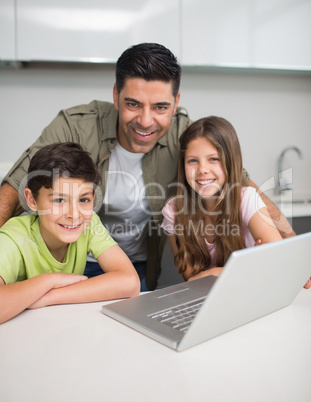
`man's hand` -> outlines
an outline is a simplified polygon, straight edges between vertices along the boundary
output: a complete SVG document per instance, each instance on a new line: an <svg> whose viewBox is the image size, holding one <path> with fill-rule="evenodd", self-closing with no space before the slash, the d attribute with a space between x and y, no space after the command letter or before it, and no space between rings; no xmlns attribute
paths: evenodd
<svg viewBox="0 0 311 402"><path fill-rule="evenodd" d="M8 183L4 183L0 189L0 227L9 219L14 216L16 216L23 212L23 209L20 205L19 201L18 192L11 186Z"/></svg>

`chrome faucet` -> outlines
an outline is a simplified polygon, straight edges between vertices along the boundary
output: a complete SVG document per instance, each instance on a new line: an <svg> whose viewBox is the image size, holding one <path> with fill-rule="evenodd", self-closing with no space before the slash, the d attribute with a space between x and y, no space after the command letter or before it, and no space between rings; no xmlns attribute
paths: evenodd
<svg viewBox="0 0 311 402"><path fill-rule="evenodd" d="M278 181L276 190L277 194L281 194L282 191L288 190L292 190L294 188L293 187L292 183L287 183L285 178L282 177L283 167L283 160L285 155L288 151L293 150L297 153L300 159L303 159L303 155L299 148L295 146L289 146L284 149L281 153L278 159Z"/></svg>

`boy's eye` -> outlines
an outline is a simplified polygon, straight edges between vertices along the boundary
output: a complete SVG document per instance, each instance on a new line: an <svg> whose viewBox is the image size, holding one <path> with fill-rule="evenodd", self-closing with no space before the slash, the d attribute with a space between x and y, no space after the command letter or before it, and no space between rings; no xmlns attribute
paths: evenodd
<svg viewBox="0 0 311 402"><path fill-rule="evenodd" d="M55 203L59 203L59 204L64 202L64 199L60 198L56 198L58 199L54 199L53 202Z"/></svg>
<svg viewBox="0 0 311 402"><path fill-rule="evenodd" d="M80 202L84 203L88 203L91 202L91 199L87 198L84 198L80 199Z"/></svg>

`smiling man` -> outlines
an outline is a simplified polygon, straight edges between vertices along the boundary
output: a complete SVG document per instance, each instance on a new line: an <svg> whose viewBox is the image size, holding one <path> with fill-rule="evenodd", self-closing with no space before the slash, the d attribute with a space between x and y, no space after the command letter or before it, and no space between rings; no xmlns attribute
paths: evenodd
<svg viewBox="0 0 311 402"><path fill-rule="evenodd" d="M72 141L77 142L86 147L96 163L102 178L101 187L103 202L95 207L103 223L133 263L140 277L142 290L154 290L160 273L161 254L164 243L164 237L160 235L162 216L161 211L170 192L176 189L179 147L179 137L191 122L186 110L179 107L181 70L176 58L166 47L155 43L143 43L131 47L124 51L116 63L116 82L113 88L113 103L96 101L61 111L51 124L45 128L36 142L26 150L5 178L4 183L0 190L0 225L19 211L18 190L28 168L31 158L38 149L50 143ZM86 268L85 274L90 277L103 272L91 256ZM291 228L284 217L284 233L291 233ZM270 216L278 218L279 210L274 214L269 208Z"/></svg>
<svg viewBox="0 0 311 402"><path fill-rule="evenodd" d="M129 152L138 153L146 153L152 150L160 139L167 133L171 124L172 117L175 115L180 96L179 91L175 98L172 92L172 82L149 81L139 78L131 78L126 81L124 86L119 94L115 83L113 90L114 106L119 112L118 141L121 146Z"/></svg>

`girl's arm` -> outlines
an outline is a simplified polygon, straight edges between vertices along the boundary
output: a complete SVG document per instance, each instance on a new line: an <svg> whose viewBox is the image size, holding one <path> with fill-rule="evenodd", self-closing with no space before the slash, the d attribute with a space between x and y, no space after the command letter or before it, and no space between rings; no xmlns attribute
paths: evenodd
<svg viewBox="0 0 311 402"><path fill-rule="evenodd" d="M98 257L97 261L105 273L96 277L91 278L85 281L74 284L65 288L53 289L47 293L39 300L30 307L37 308L49 305L62 304L77 303L94 302L108 300L131 297L138 295L140 291L140 280L134 267L128 257L118 245L113 245L107 249Z"/></svg>
<svg viewBox="0 0 311 402"><path fill-rule="evenodd" d="M6 285L1 276L0 277L0 324L14 317L40 299L48 292L52 289L56 288L65 287L84 280L88 278L81 275L58 273L46 273L24 281Z"/></svg>
<svg viewBox="0 0 311 402"><path fill-rule="evenodd" d="M286 238L290 237L295 236L295 232L286 218L275 204L263 193L262 193L258 187L253 181L249 180L247 184L252 187L254 187L264 202L267 207L270 216L279 232L282 237L282 238Z"/></svg>
<svg viewBox="0 0 311 402"><path fill-rule="evenodd" d="M248 224L249 229L256 243L259 239L261 244L262 244L280 240L283 238L274 224L274 222L271 218L267 208L265 206L255 213L251 218Z"/></svg>
<svg viewBox="0 0 311 402"><path fill-rule="evenodd" d="M193 270L191 265L187 263L187 267L185 271L186 272L181 273L185 281L192 280L211 275L218 276L219 276L221 272L223 269L223 267L219 267L211 268L205 271L202 271L197 274L193 274ZM173 255L175 257L178 251L177 243L176 242L175 235L169 235L169 239Z"/></svg>

